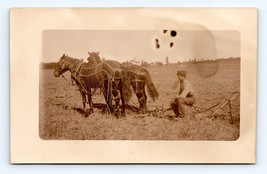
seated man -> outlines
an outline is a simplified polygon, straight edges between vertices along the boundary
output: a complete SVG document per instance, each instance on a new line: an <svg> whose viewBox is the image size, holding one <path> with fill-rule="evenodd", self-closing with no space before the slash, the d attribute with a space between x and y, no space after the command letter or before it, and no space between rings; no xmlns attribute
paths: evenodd
<svg viewBox="0 0 267 174"><path fill-rule="evenodd" d="M180 89L178 95L178 97L176 98L170 103L173 110L176 116L176 118L184 118L186 115L186 105L191 106L193 105L195 101L193 89L189 81L185 79L187 75L186 71L177 71L177 76L180 83Z"/></svg>

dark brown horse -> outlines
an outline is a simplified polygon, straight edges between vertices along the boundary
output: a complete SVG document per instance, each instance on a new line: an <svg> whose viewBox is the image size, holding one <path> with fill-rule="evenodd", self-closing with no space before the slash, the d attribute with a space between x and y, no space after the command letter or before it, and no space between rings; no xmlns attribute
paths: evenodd
<svg viewBox="0 0 267 174"><path fill-rule="evenodd" d="M147 69L144 68L140 66L130 63L123 63L122 65L126 68L128 75L129 78L130 76L131 84L132 88L133 88L136 95L138 99L140 105L139 107L146 110L147 108L147 104L146 106L147 101L147 97L145 89L145 85L147 88L147 90L148 94L154 102L159 96L159 94L155 86Z"/></svg>
<svg viewBox="0 0 267 174"><path fill-rule="evenodd" d="M93 111L92 98L93 93L91 90L92 88L97 89L95 88L100 88L104 95L110 113L118 114L120 99L122 103L121 114L125 116L125 102L131 97L130 82L127 78L126 71L118 62L114 61L107 61L96 64L86 63L78 59L72 58L64 54L57 63L57 64L54 70L54 76L58 77L66 71L70 71L71 77L76 83L79 87L80 92L82 96L83 108L84 112L87 116ZM114 100L116 105L114 109L112 104L112 100Z"/></svg>
<svg viewBox="0 0 267 174"><path fill-rule="evenodd" d="M152 99L154 102L159 96L159 94L155 86L154 85L149 73L146 69L140 66L129 63L123 63L122 66L126 69L128 76L129 81L130 79L131 85L138 99L140 105L139 108L143 110L146 110L147 108L146 104L147 102L147 96L145 90L145 86L147 86L147 90L149 95ZM93 52L92 53L88 52L89 53L88 62L91 64L96 64L101 62L101 60L99 56L99 53Z"/></svg>

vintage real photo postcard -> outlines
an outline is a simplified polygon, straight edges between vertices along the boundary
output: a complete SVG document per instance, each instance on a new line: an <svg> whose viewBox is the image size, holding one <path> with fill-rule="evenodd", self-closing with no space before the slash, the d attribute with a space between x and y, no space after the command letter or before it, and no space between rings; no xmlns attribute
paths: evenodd
<svg viewBox="0 0 267 174"><path fill-rule="evenodd" d="M252 8L60 8L15 8L10 10L10 147L11 163L255 163L256 139L256 104L257 40L257 10Z"/></svg>

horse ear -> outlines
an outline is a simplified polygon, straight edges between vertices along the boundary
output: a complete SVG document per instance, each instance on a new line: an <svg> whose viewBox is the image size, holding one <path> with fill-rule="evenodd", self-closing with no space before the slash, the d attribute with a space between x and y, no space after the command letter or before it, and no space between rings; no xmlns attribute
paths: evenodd
<svg viewBox="0 0 267 174"><path fill-rule="evenodd" d="M88 50L88 54L91 55L91 54Z"/></svg>
<svg viewBox="0 0 267 174"><path fill-rule="evenodd" d="M62 57L65 57L65 53L64 53Z"/></svg>

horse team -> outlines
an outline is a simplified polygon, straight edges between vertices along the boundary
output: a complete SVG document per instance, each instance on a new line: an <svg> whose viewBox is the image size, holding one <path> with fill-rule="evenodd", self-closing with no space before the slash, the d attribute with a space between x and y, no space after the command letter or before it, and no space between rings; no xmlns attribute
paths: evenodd
<svg viewBox="0 0 267 174"><path fill-rule="evenodd" d="M85 116L90 115L93 111L93 106L92 97L96 89L100 89L104 96L106 102L107 108L109 113L114 114L117 118L120 114L125 117L125 105L130 99L132 95L132 90L136 95L140 104L139 109L144 111L147 110L146 101L147 103L147 96L145 90L145 86L147 86L148 95L152 98L153 101L157 99L159 96L158 92L151 79L149 72L145 68L129 63L124 63L122 64L116 61L112 60L102 60L99 56L99 52L88 52L89 56L87 60L89 62L84 62L78 59L69 57L69 56L64 54L56 64L54 71L54 77L60 77L64 73L68 71L71 73L71 77L73 81L75 81L79 88L79 90L82 96L83 108L83 112ZM113 100L116 103L113 106ZM121 100L121 106L119 105Z"/></svg>

